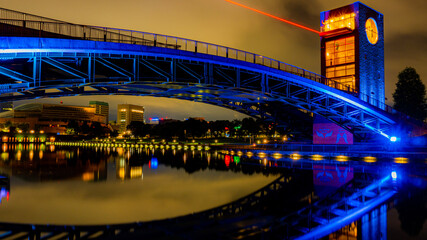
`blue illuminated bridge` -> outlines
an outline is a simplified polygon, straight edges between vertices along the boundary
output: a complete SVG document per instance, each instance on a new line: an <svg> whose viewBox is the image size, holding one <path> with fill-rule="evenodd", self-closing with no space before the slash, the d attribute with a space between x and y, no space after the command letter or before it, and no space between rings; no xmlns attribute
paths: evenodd
<svg viewBox="0 0 427 240"><path fill-rule="evenodd" d="M393 112L395 111L383 103L358 93L353 89L309 71L272 59L255 54L235 49L198 41L150 33L102 27L79 25L0 8L0 93L0 101L5 101L70 96L93 95L125 95L165 97L197 101L236 110L254 117L272 121L284 126L289 123L289 116L296 116L305 121L312 119L312 113L322 116L350 131L358 137L380 135L390 138L399 124L399 119Z"/></svg>
<svg viewBox="0 0 427 240"><path fill-rule="evenodd" d="M255 54L213 44L186 39L150 33L102 27L79 25L0 8L0 102L53 97L91 95L125 95L165 97L196 101L232 109L255 117L277 122L284 125L289 124L289 116L297 116L309 124L313 113L324 117L348 130L357 136L376 135L391 138L401 123L400 117L391 108L348 87L306 70L275 60ZM276 198L278 193L300 186L300 177L293 175L285 174L267 186L247 196L220 207L182 217L152 222L96 226L62 226L0 223L0 239L77 239L155 237L160 235L167 239L172 237L206 239L207 235L217 239L259 236L267 232L284 239L311 239L326 235L356 220L392 197L396 192L389 172L374 179L354 179L332 195L298 211L273 218L254 214L254 210ZM197 234L189 237L189 232Z"/></svg>

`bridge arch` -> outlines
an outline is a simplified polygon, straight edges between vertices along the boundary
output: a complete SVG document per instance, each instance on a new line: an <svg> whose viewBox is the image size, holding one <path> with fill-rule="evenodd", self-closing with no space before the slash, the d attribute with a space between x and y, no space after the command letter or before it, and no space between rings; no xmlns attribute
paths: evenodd
<svg viewBox="0 0 427 240"><path fill-rule="evenodd" d="M6 76L1 91L5 93L17 93L13 96L0 96L0 101L17 100L65 96L115 94L168 97L202 102L230 108L253 116L273 118L271 112L263 112L260 106L275 102L285 106L291 106L320 115L354 133L374 133L389 137L396 122L393 117L384 111L369 104L350 94L322 84L322 78L303 70L291 71L283 70L253 62L245 61L195 52L191 52L173 48L109 42L54 38L12 37L0 37L0 48L0 74Z"/></svg>

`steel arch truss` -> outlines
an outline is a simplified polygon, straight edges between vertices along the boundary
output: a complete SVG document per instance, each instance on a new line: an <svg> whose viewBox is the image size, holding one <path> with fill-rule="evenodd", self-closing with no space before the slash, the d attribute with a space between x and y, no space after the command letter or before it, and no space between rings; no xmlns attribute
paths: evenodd
<svg viewBox="0 0 427 240"><path fill-rule="evenodd" d="M231 63L225 58L223 62L201 57L187 58L174 55L160 55L139 53L131 54L96 53L76 51L64 51L62 52L29 52L1 53L0 72L1 83L0 88L1 93L16 92L13 98L7 95L0 97L0 101L83 95L121 94L125 95L154 96L193 100L229 108L253 116L280 122L278 118L281 109L273 109L263 110L269 103L278 102L320 115L334 122L355 134L373 132L389 137L392 127L395 123L386 113L367 105L361 101L343 92L332 92L330 87L316 83L311 83L302 77L284 72L271 71L265 67L238 61Z"/></svg>

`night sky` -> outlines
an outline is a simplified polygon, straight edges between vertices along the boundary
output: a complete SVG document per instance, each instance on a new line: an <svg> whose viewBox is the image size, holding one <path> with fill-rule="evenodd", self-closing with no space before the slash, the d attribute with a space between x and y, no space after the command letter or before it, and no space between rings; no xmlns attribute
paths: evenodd
<svg viewBox="0 0 427 240"><path fill-rule="evenodd" d="M320 40L318 35L286 24L228 3L223 0L129 0L77 0L69 1L47 0L1 0L1 7L81 24L114 27L170 35L218 44L251 52L277 59L320 74ZM391 104L397 78L397 74L407 66L414 66L426 86L427 84L427 29L424 25L427 21L427 1L423 0L400 1L394 0L364 0L363 3L384 14L385 26L385 49L386 97ZM320 12L346 5L355 2L348 0L237 0L235 1L318 30L320 25ZM156 99L156 105L163 102L170 107L169 116L175 118L194 116L201 116L195 104L182 111L177 111L177 106L183 106L181 101ZM244 116L229 111L209 110L206 119L231 119ZM140 98L136 103L146 106L147 116L164 115L164 111L157 111L153 105L153 98ZM87 104L87 99L74 98L65 100L64 104ZM112 113L115 117L115 105L111 104ZM122 96L119 101L125 101ZM53 99L54 103L60 99Z"/></svg>

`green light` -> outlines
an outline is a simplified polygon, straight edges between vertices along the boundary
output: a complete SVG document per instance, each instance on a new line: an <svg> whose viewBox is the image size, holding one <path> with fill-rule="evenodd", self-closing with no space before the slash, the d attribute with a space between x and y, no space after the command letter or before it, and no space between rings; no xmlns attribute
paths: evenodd
<svg viewBox="0 0 427 240"><path fill-rule="evenodd" d="M240 162L240 157L236 155L235 155L233 159L236 164L239 164Z"/></svg>

